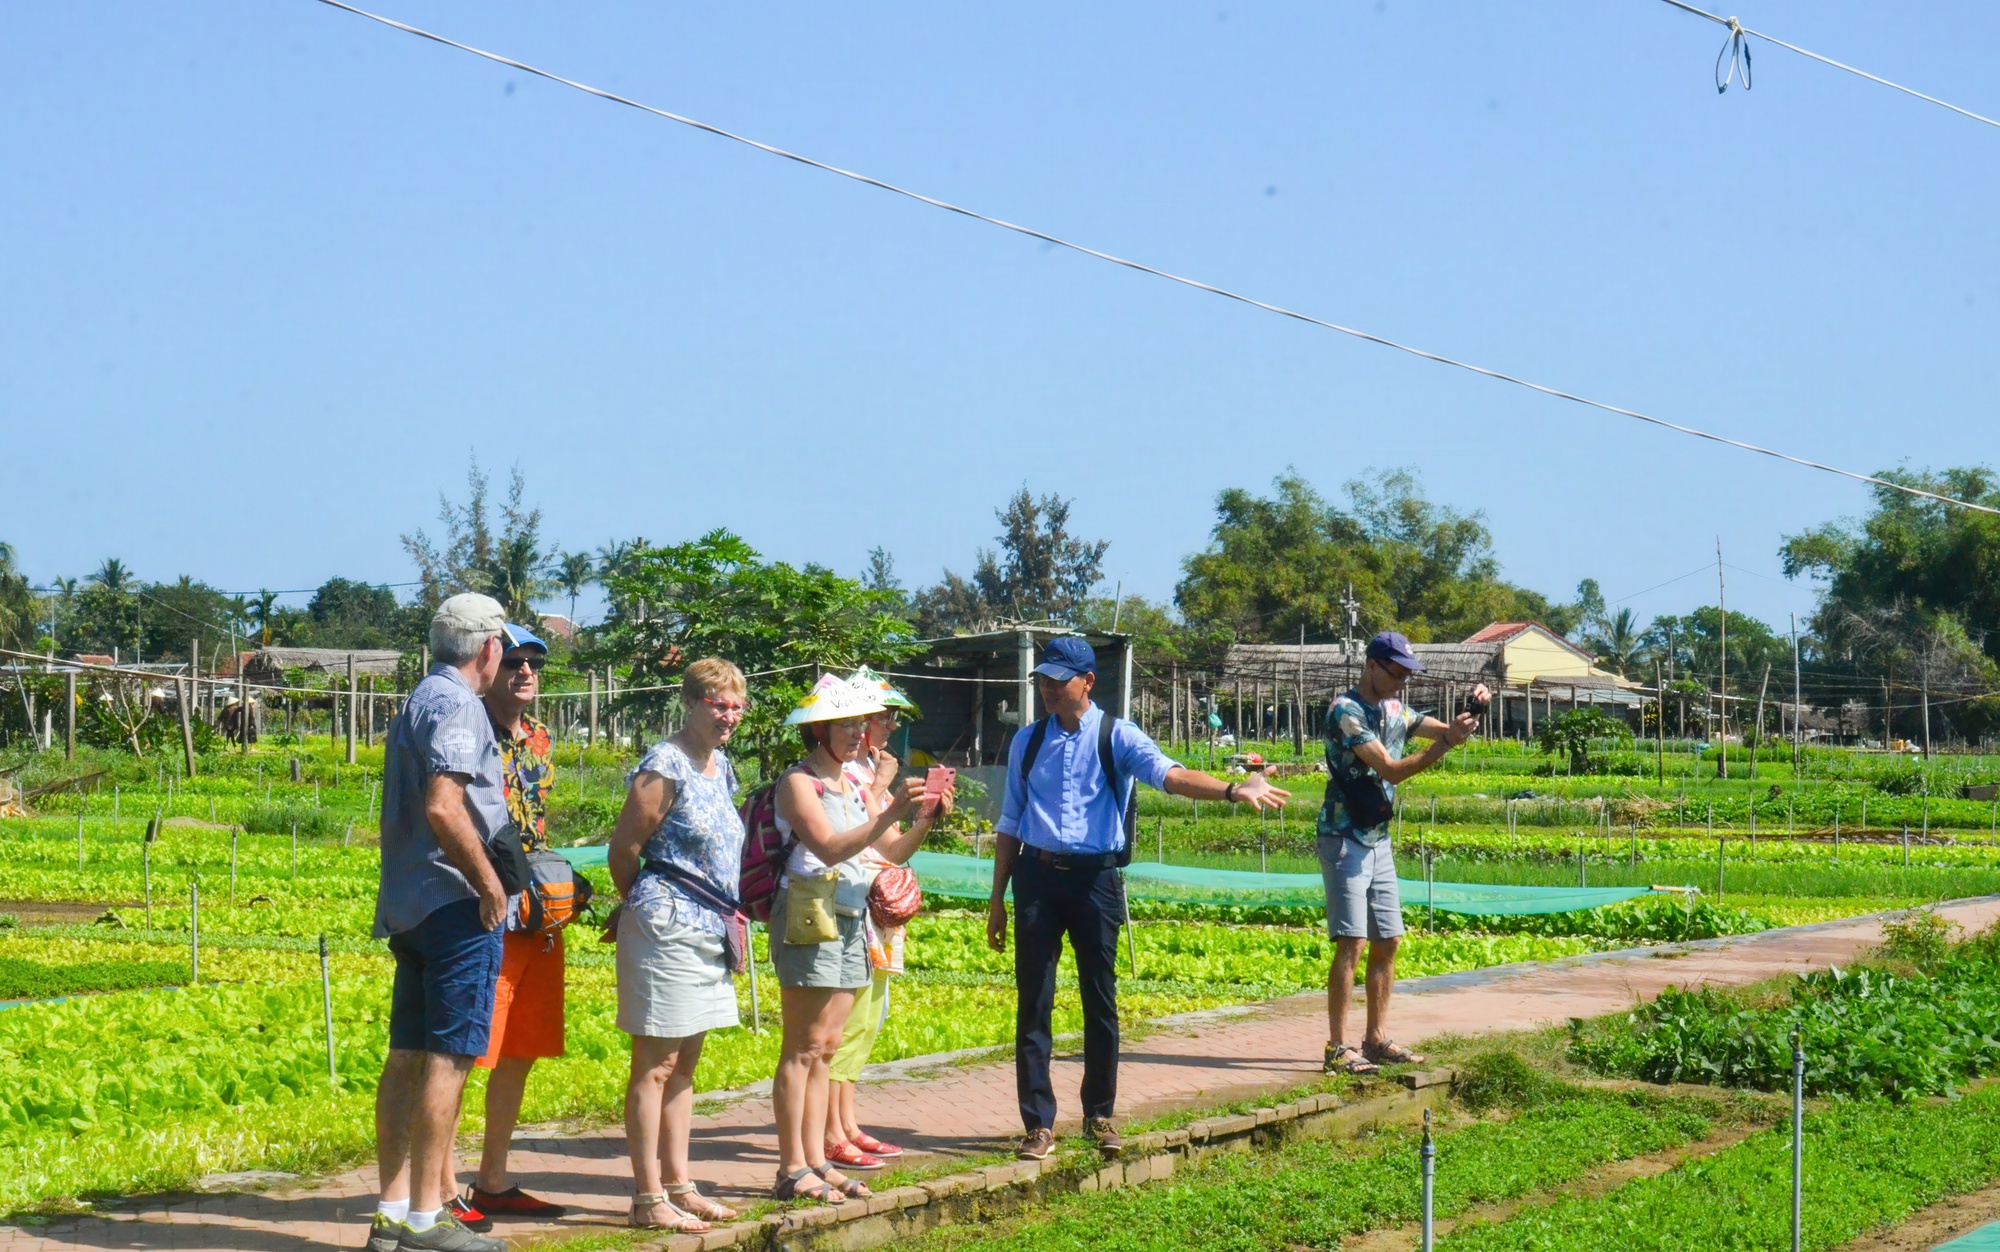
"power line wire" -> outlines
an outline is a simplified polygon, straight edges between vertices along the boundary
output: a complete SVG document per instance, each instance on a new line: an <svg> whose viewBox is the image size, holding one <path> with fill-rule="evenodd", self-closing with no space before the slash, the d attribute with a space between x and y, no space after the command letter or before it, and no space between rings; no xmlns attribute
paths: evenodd
<svg viewBox="0 0 2000 1252"><path fill-rule="evenodd" d="M2000 128L1999 121L1948 102L1745 26L1736 17L1723 17L1679 0L1661 0L1666 4L1723 26L1731 31L1730 42L1725 45L1723 55L1729 55L1733 49L1742 53L1744 64L1742 75L1744 88L1749 89L1750 83L1747 68L1747 53L1741 49L1742 36L1752 36L1811 59L1941 107L1983 124ZM1727 81L1718 70L1718 89L1723 89Z"/></svg>
<svg viewBox="0 0 2000 1252"><path fill-rule="evenodd" d="M1641 413L1329 321L1064 239L1040 230L1003 220L866 175L830 164L526 64L336 0L318 0L323 4L567 87L723 138L772 155L1106 262L1440 364L1679 433L1877 486L1998 516L2000 509L1960 500L1893 481L1840 468Z"/></svg>

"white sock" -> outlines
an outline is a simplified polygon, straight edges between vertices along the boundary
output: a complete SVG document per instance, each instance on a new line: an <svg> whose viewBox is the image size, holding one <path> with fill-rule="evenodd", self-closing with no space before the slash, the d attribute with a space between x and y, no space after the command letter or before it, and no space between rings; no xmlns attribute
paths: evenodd
<svg viewBox="0 0 2000 1252"><path fill-rule="evenodd" d="M394 1201L382 1200L378 1202L377 1213L393 1222L402 1222L409 1216L409 1202L407 1198L401 1201Z"/></svg>
<svg viewBox="0 0 2000 1252"><path fill-rule="evenodd" d="M424 1212L411 1211L407 1215L406 1226L413 1232L420 1233L430 1229L437 1223L442 1209L435 1209Z"/></svg>

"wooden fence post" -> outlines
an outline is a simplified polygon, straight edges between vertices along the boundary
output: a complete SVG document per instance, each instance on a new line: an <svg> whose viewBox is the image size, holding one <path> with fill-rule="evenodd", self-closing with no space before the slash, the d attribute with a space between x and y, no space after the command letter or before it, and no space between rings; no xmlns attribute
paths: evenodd
<svg viewBox="0 0 2000 1252"><path fill-rule="evenodd" d="M345 741L345 764L356 764L356 720L355 716L358 697L358 687L355 655L350 651L346 658L347 680ZM337 694L335 702L337 710L339 703Z"/></svg>

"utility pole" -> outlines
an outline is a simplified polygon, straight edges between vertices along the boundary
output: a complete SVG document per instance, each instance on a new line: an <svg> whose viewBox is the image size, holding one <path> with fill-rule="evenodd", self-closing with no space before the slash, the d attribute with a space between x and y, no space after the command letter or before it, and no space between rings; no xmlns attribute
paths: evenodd
<svg viewBox="0 0 2000 1252"><path fill-rule="evenodd" d="M1299 633L1299 648L1297 656L1297 677L1295 691L1295 705L1293 721L1293 736L1295 756L1303 756L1305 709L1305 626L1301 621Z"/></svg>
<svg viewBox="0 0 2000 1252"><path fill-rule="evenodd" d="M1660 664L1656 661L1656 691L1658 697L1656 731L1658 777L1659 786L1664 787L1664 748L1665 732L1666 692Z"/></svg>
<svg viewBox="0 0 2000 1252"><path fill-rule="evenodd" d="M1806 707L1800 698L1800 683L1798 679L1798 614L1792 614L1792 778L1800 777L1800 765L1798 761L1798 743L1800 739L1800 718L1806 717Z"/></svg>
<svg viewBox="0 0 2000 1252"><path fill-rule="evenodd" d="M1720 718L1718 736L1718 778L1727 778L1727 618L1721 545L1718 534L1716 541L1720 633L1718 700Z"/></svg>
<svg viewBox="0 0 2000 1252"><path fill-rule="evenodd" d="M1923 658L1923 667L1921 672L1923 749L1924 757L1927 763L1931 758L1932 751L1931 736L1931 726L1928 696L1928 684L1930 649L1927 642Z"/></svg>

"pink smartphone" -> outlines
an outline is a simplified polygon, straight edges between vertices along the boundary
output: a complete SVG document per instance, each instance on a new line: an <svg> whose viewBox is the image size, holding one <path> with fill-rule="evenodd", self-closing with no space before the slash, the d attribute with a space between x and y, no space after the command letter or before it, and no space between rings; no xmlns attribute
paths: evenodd
<svg viewBox="0 0 2000 1252"><path fill-rule="evenodd" d="M934 766L929 768L926 774L921 812L926 815L934 814L939 806L939 799L945 791L951 788L956 772L949 767Z"/></svg>

